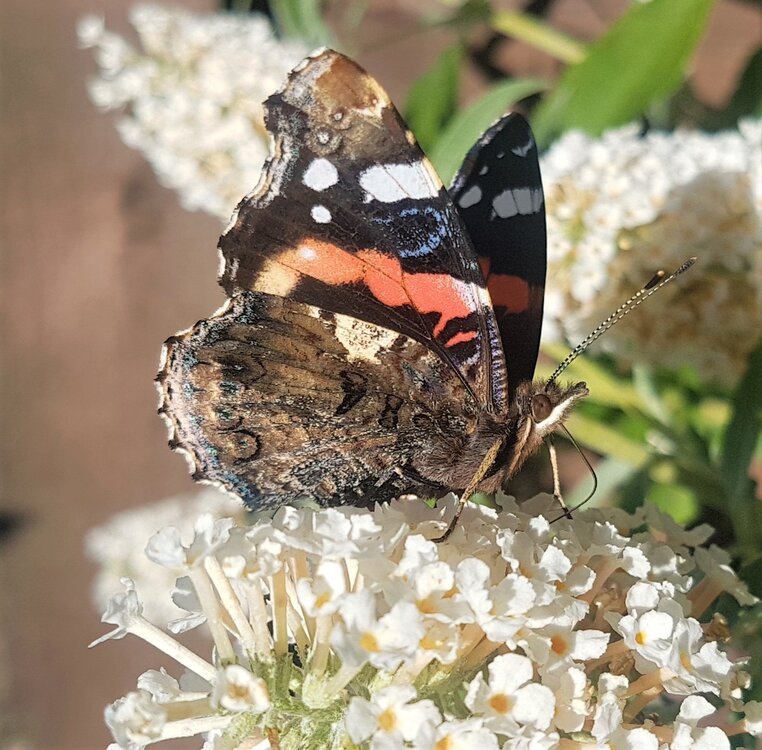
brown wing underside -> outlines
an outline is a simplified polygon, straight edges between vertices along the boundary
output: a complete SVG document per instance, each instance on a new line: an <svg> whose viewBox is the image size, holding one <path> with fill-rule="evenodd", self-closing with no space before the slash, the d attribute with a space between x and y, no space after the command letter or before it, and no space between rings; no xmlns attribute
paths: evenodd
<svg viewBox="0 0 762 750"><path fill-rule="evenodd" d="M165 342L165 362L158 378L163 399L160 409L170 423L173 445L187 453L195 478L219 484L254 508L274 507L306 496L321 504L347 504L387 498L420 485L420 467L446 464L475 423L476 406L451 368L419 342L378 326L268 294L242 292L233 297L221 312ZM432 493L439 483L431 481Z"/></svg>

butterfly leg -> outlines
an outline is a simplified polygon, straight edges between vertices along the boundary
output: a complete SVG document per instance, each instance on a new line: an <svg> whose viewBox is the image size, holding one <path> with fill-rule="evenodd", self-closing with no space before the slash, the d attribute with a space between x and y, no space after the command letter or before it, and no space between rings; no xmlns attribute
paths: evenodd
<svg viewBox="0 0 762 750"><path fill-rule="evenodd" d="M476 491L477 487L494 463L497 456L504 444L504 440L501 438L496 440L488 451L470 482L459 498L454 514L445 532L439 537L432 540L436 543L444 542L450 535L456 526L460 516L468 500Z"/></svg>
<svg viewBox="0 0 762 750"><path fill-rule="evenodd" d="M561 493L557 454L552 435L548 436L548 446L553 478L553 497L560 505L564 512L564 516L570 519L572 518L571 513L564 500Z"/></svg>

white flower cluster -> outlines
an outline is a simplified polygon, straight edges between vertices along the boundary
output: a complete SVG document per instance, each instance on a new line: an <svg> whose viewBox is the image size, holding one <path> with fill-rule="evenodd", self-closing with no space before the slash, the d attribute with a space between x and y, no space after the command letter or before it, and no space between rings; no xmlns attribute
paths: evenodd
<svg viewBox="0 0 762 750"><path fill-rule="evenodd" d="M558 140L542 160L548 222L549 258L545 328L546 339L576 343L659 270L674 271L687 257L698 256L696 268L654 296L637 314L630 315L599 343L623 362L641 361L669 368L691 363L703 378L731 384L741 373L762 329L762 120L743 121L737 130L712 134L682 131L639 135L635 126L610 131L597 140L573 131Z"/></svg>
<svg viewBox="0 0 762 750"><path fill-rule="evenodd" d="M109 750L137 750L160 740L204 735L204 750L262 747L394 750L406 748L421 750L601 750L614 747L641 750L730 749L729 735L762 732L762 704L741 701L749 676L717 645L729 636L723 621L709 607L725 591L745 605L756 601L729 568L726 554L702 547L712 529L684 530L652 507L634 513L594 510L549 524L551 500L542 495L519 508L510 498L498 497L501 512L471 505L447 542L435 544L455 506L450 495L435 509L410 496L370 511L351 508L321 510L282 508L271 521L245 526L207 514L198 517L193 535L185 541L175 527L152 536L145 553L175 576L187 615L169 626L175 634L205 623L215 644L210 660L188 649L146 618L132 580L110 601L104 620L117 628L96 642L135 634L173 657L186 671L177 680L164 671L149 671L138 678L137 689L107 708L105 717L116 741ZM670 718L660 722L653 717L665 697L674 707ZM746 713L741 721L727 725L727 709Z"/></svg>
<svg viewBox="0 0 762 750"><path fill-rule="evenodd" d="M144 548L135 540L145 540L165 526L176 526L183 535L192 533L195 519L204 512L212 513L216 517L234 517L240 523L246 522L246 513L240 501L212 487L205 487L196 493L169 498L153 504L127 510L113 516L104 524L89 531L84 540L86 553L90 560L97 565L97 573L93 584L92 597L97 610L103 611L114 591L118 589L120 580L125 577L132 579L144 603L144 613L149 619L166 622L184 614L165 594L174 586L175 577L172 572L150 560L145 554Z"/></svg>
<svg viewBox="0 0 762 750"><path fill-rule="evenodd" d="M300 43L277 40L266 17L228 14L198 15L181 9L139 4L129 13L143 49L137 49L115 33L105 31L103 20L89 15L79 22L78 33L81 46L94 48L101 76L88 84L93 103L106 110L123 110L116 126L124 142L143 152L164 185L178 191L182 205L189 210L203 210L227 222L237 202L255 186L268 151L268 140L264 128L262 101L281 86L287 73L309 51Z"/></svg>

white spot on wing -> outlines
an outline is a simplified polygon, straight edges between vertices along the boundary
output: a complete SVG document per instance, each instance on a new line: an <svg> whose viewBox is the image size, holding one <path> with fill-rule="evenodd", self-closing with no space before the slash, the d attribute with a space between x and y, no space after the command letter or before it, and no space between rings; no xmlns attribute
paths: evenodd
<svg viewBox="0 0 762 750"><path fill-rule="evenodd" d="M482 198L482 189L477 185L473 185L459 198L458 205L462 208L467 208L477 204Z"/></svg>
<svg viewBox="0 0 762 750"><path fill-rule="evenodd" d="M323 205L314 205L311 210L311 217L315 222L323 224L331 222L332 218L331 212Z"/></svg>
<svg viewBox="0 0 762 750"><path fill-rule="evenodd" d="M388 349L400 335L396 332L352 317L336 313L334 317L335 323L335 336L347 350L349 361L364 360L377 364L377 357L380 351Z"/></svg>
<svg viewBox="0 0 762 750"><path fill-rule="evenodd" d="M305 260L314 260L317 256L315 249L307 245L301 245L298 250L298 253L301 258Z"/></svg>
<svg viewBox="0 0 762 750"><path fill-rule="evenodd" d="M322 158L316 158L310 164L303 174L302 179L303 184L315 191L320 192L332 186L338 182L338 173L336 168L329 160Z"/></svg>
<svg viewBox="0 0 762 750"><path fill-rule="evenodd" d="M495 213L501 218L509 218L516 215L527 215L537 213L542 209L543 203L543 196L540 188L527 188L521 188L507 189L499 194L494 198L492 203Z"/></svg>
<svg viewBox="0 0 762 750"><path fill-rule="evenodd" d="M406 198L419 200L438 196L441 184L430 168L422 160L411 164L387 164L375 165L365 170L360 174L359 183L366 194L365 201L376 200L385 203L392 203Z"/></svg>
<svg viewBox="0 0 762 750"><path fill-rule="evenodd" d="M529 136L527 143L521 146L514 146L511 150L512 153L520 157L525 157L534 146L535 142L531 134Z"/></svg>

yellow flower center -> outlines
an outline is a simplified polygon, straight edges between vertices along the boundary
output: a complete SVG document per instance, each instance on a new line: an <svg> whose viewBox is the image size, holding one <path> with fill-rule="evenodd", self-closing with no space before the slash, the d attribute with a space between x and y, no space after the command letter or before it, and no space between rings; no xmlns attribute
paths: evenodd
<svg viewBox="0 0 762 750"><path fill-rule="evenodd" d="M367 632L362 635L360 640L360 644L361 648L367 652L374 653L379 651L380 649L378 642L375 636L371 632Z"/></svg>
<svg viewBox="0 0 762 750"><path fill-rule="evenodd" d="M381 729L386 732L391 732L396 728L397 722L397 717L393 710L390 707L381 713L378 718L378 724Z"/></svg>
<svg viewBox="0 0 762 750"><path fill-rule="evenodd" d="M453 746L452 738L448 735L439 740L434 746L434 750L450 750Z"/></svg>
<svg viewBox="0 0 762 750"><path fill-rule="evenodd" d="M438 639L434 638L429 635L425 635L420 641L419 644L422 649L427 650L435 650L442 647L444 643L443 639Z"/></svg>
<svg viewBox="0 0 762 750"><path fill-rule="evenodd" d="M330 601L331 597L329 592L325 592L316 598L315 607L318 609L322 608L326 604Z"/></svg>
<svg viewBox="0 0 762 750"><path fill-rule="evenodd" d="M641 646L645 644L647 640L646 634L642 631L638 631L635 636L635 641L638 645L642 645Z"/></svg>
<svg viewBox="0 0 762 750"><path fill-rule="evenodd" d="M693 671L693 667L691 659L690 653L683 651L680 654L680 661L682 666L688 671Z"/></svg>
<svg viewBox="0 0 762 750"><path fill-rule="evenodd" d="M421 613L426 614L431 614L436 611L435 606L431 603L429 599L421 599L416 602L418 608Z"/></svg>
<svg viewBox="0 0 762 750"><path fill-rule="evenodd" d="M551 637L551 649L555 654L560 655L564 654L568 649L568 642L564 638L559 635L555 635Z"/></svg>
<svg viewBox="0 0 762 750"><path fill-rule="evenodd" d="M506 694L499 693L492 696L489 701L491 708L498 713L503 714L507 714L510 710L512 706L512 701Z"/></svg>

